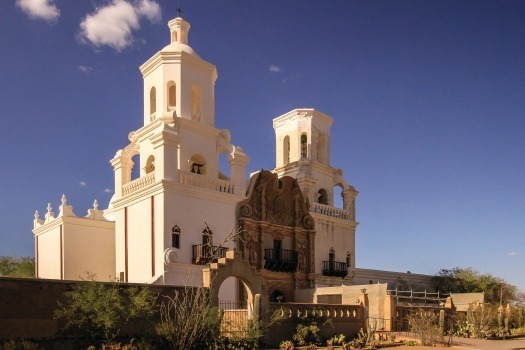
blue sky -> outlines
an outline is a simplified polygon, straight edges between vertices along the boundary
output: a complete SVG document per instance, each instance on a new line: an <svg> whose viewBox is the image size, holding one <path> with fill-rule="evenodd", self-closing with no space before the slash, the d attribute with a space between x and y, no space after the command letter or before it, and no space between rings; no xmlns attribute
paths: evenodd
<svg viewBox="0 0 525 350"><path fill-rule="evenodd" d="M313 107L333 117L331 156L332 166L343 169L347 180L361 192L357 201L358 226L356 259L358 267L433 274L442 268L469 267L499 276L525 290L525 115L525 1L383 1L235 0L223 1L183 0L184 18L191 23L190 44L201 56L218 67L219 78L216 85L216 126L231 129L233 144L241 145L252 158L248 170L273 169L275 148L272 119L294 108ZM177 0L146 0L136 1L2 0L0 4L0 108L2 124L0 131L0 255L33 255L32 219L35 209L43 213L49 201L57 213L62 193L66 194L77 215L83 215L96 197L104 208L112 195L113 173L109 161L118 149L127 144L127 134L142 125L142 79L138 67L170 41L166 22L175 17Z"/></svg>

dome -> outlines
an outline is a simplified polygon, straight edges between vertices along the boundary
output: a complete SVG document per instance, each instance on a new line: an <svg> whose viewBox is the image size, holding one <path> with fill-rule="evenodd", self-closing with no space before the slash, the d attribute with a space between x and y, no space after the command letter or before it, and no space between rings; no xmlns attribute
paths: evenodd
<svg viewBox="0 0 525 350"><path fill-rule="evenodd" d="M178 42L174 41L162 49L161 52L184 52L193 56L200 58L200 57L195 50L188 45Z"/></svg>

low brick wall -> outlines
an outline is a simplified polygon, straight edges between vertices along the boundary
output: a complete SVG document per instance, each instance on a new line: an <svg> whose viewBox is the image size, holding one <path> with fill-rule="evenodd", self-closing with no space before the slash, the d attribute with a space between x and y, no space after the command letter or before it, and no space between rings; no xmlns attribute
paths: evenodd
<svg viewBox="0 0 525 350"><path fill-rule="evenodd" d="M0 278L0 340L21 338L34 340L57 339L81 339L89 336L77 329L61 330L65 323L65 320L58 320L54 318L54 313L58 306L58 301L65 302L65 292L72 289L72 285L87 282L77 281L47 280L37 279ZM153 324L145 320L133 320L120 332L124 337L141 336L153 332ZM180 287L148 285L154 294L173 296L176 289L180 289ZM138 284L121 284L124 288L144 285ZM110 286L110 283L101 283ZM159 303L163 298L158 298Z"/></svg>

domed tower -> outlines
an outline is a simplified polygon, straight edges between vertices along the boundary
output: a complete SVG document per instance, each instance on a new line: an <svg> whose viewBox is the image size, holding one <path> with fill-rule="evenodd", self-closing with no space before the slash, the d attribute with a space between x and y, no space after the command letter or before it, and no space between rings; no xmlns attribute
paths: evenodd
<svg viewBox="0 0 525 350"><path fill-rule="evenodd" d="M216 66L202 59L189 45L188 34L191 25L179 16L168 23L170 31L170 43L147 60L140 68L144 82L144 111L143 126L129 134L130 144L118 151L111 161L115 174L115 194L111 202L111 211L116 223L116 271L123 281L185 285L188 281L189 272L194 283L199 284L201 278L202 244L208 243L212 232L215 242L219 242L235 227L235 205L244 198L246 187L246 166L249 160L243 149L232 145L229 131L215 128L214 90L217 73ZM229 177L226 170L221 172L219 168L219 156L225 152L229 163ZM138 162L140 170L132 173L133 165Z"/></svg>
<svg viewBox="0 0 525 350"><path fill-rule="evenodd" d="M214 65L203 60L188 44L188 36L190 24L183 19L179 17L172 20L168 23L170 31L171 43L161 50L140 67L144 82L144 126L157 119L169 120L175 116L213 127L214 123L214 89L217 76L217 71Z"/></svg>

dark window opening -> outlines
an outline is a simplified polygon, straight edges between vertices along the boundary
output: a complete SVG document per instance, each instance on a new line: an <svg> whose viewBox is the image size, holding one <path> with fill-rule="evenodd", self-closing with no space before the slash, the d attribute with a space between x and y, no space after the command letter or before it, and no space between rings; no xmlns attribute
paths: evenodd
<svg viewBox="0 0 525 350"><path fill-rule="evenodd" d="M172 247L179 249L180 249L180 229L176 224L172 229Z"/></svg>

